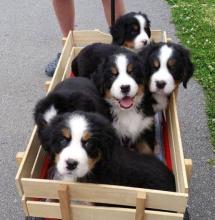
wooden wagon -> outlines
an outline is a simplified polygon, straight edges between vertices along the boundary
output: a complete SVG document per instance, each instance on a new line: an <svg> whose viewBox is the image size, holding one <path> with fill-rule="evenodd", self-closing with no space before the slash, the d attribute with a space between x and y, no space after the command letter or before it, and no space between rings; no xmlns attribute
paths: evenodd
<svg viewBox="0 0 215 220"><path fill-rule="evenodd" d="M76 183L43 179L40 178L41 171L44 167L44 161L47 156L40 144L37 134L37 126L34 127L26 151L17 153L17 162L19 166L16 178L16 183L18 191L22 199L23 208L26 216L31 216L47 218L53 218L67 220L71 219L76 220L134 220L182 220L186 208L188 196L188 182L191 172L192 162L188 159L184 159L176 104L177 92L177 90L172 94L168 108L166 111L166 118L168 135L173 171L175 176L177 192L172 192L126 187L107 185ZM76 31L70 32L67 38L62 40L64 45L61 56L54 75L51 81L44 84L48 93L61 81L70 76L71 68L71 62L84 46L96 42L111 43L111 35L95 30L93 31ZM157 42L161 41L166 42L168 41L165 31L153 30L151 38ZM88 202L103 203L103 206L77 205L69 203L71 200ZM115 207L110 206L112 203Z"/></svg>

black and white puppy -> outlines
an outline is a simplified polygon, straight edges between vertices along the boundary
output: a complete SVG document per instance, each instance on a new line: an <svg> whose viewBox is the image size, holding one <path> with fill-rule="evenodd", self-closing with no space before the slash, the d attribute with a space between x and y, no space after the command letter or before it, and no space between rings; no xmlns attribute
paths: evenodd
<svg viewBox="0 0 215 220"><path fill-rule="evenodd" d="M155 144L154 131L154 123L153 116L146 116L141 108L141 104L144 94L144 84L145 80L141 62L139 58L135 53L129 51L125 53L116 53L104 59L92 76L94 82L103 97L109 105L112 116L113 126L116 130L123 144L132 148L135 146L141 153L152 152L154 149Z"/></svg>
<svg viewBox="0 0 215 220"><path fill-rule="evenodd" d="M143 49L139 54L141 58L143 63L144 71L147 76L147 85L143 106L145 105L150 106L148 105L151 101L152 105L152 113L154 113L166 109L169 99L170 95L178 85L182 82L185 89L187 87L187 83L193 74L194 70L194 67L191 61L189 51L181 45L173 43L152 43L152 44Z"/></svg>
<svg viewBox="0 0 215 220"><path fill-rule="evenodd" d="M40 138L42 132L46 128L56 115L61 114L67 112L72 112L76 110L91 112L97 112L107 117L110 117L108 107L104 100L101 97L97 89L93 83L89 79L81 77L77 77L68 79L60 83L44 98L39 101L36 105L34 113L34 117L35 121L38 126L38 133Z"/></svg>
<svg viewBox="0 0 215 220"><path fill-rule="evenodd" d="M78 55L72 62L72 72L77 76L85 77L90 78L92 74L96 69L101 62L101 61L107 57L116 53L123 53L128 51L127 49L119 47L120 46L115 45L100 43L96 43L89 45L82 49Z"/></svg>
<svg viewBox="0 0 215 220"><path fill-rule="evenodd" d="M110 122L105 118L97 113L73 112L59 115L52 120L49 127L44 131L44 144L55 157L57 171L63 180L76 181L93 183L118 185L136 187L155 189L160 190L175 191L175 182L173 173L158 159L153 155L141 155L135 152L132 152L121 146L116 134Z"/></svg>
<svg viewBox="0 0 215 220"><path fill-rule="evenodd" d="M138 13L134 12L130 12L122 16L117 19L115 24L109 29L113 39L111 43L126 47L138 50L144 47L150 43L151 30L150 29L150 22L146 14L144 14L140 12Z"/></svg>

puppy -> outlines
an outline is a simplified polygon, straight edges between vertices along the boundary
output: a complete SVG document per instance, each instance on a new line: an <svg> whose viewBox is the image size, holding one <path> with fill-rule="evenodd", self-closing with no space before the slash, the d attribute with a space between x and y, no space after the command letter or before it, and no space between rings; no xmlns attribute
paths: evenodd
<svg viewBox="0 0 215 220"><path fill-rule="evenodd" d="M154 121L152 116L146 117L146 116L141 108L141 104L144 94L144 75L142 69L142 65L140 60L136 54L129 51L125 53L117 53L104 59L92 76L92 79L103 97L109 105L112 117L113 126L116 130L123 144L129 148L136 149L141 153L149 153L153 152L155 144Z"/></svg>
<svg viewBox="0 0 215 220"><path fill-rule="evenodd" d="M116 134L109 121L105 118L97 113L78 112L76 112L59 115L52 120L49 127L44 132L42 138L44 138L44 144L51 154L55 155L56 167L58 172L64 180L76 181L103 184L109 184L136 187L155 189L160 190L175 191L175 182L173 174L161 161L154 156L150 155L140 155L136 152L132 152L121 146Z"/></svg>
<svg viewBox="0 0 215 220"><path fill-rule="evenodd" d="M169 97L176 87L182 82L184 87L187 88L187 83L193 74L194 70L194 67L191 61L189 51L185 48L178 44L172 43L152 43L152 44L143 49L139 54L140 58L142 59L144 70L146 74L147 81L147 85L144 100L142 104L142 108L148 111L147 113L148 115L153 114L159 111L166 109L169 101ZM152 109L149 107L151 102Z"/></svg>
<svg viewBox="0 0 215 220"><path fill-rule="evenodd" d="M116 53L122 53L127 52L127 49L119 47L120 46L115 45L99 43L96 43L89 45L82 49L78 55L72 62L72 71L76 76L80 76L90 78L92 74L96 69L101 62L101 61L107 57Z"/></svg>
<svg viewBox="0 0 215 220"><path fill-rule="evenodd" d="M150 22L147 16L147 15L144 14L140 12L139 13L133 12L132 12L122 16L117 19L115 24L110 28L110 32L113 38L112 43L118 45L126 47L137 50L141 49L150 43L151 30L150 29Z"/></svg>
<svg viewBox="0 0 215 220"><path fill-rule="evenodd" d="M38 133L40 138L41 132L46 128L56 115L61 114L67 112L72 112L76 110L79 110L91 112L97 112L104 115L105 117L110 118L109 113L108 107L104 100L100 96L100 95L95 86L89 79L80 77L77 77L68 79L60 83L44 98L39 101L36 105L34 112L34 117L35 121L38 126ZM42 146L44 144L41 142Z"/></svg>

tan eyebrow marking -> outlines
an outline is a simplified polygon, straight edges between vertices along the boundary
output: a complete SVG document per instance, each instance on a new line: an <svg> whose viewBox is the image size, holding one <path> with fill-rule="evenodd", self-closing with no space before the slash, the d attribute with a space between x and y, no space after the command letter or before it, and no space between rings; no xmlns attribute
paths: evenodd
<svg viewBox="0 0 215 220"><path fill-rule="evenodd" d="M112 74L116 75L118 72L115 66L114 68L112 65L111 70Z"/></svg>
<svg viewBox="0 0 215 220"><path fill-rule="evenodd" d="M158 68L160 65L159 60L158 59L154 59L153 62L154 67Z"/></svg>
<svg viewBox="0 0 215 220"><path fill-rule="evenodd" d="M170 66L174 66L176 63L176 59L170 58L168 61L168 65Z"/></svg>
<svg viewBox="0 0 215 220"><path fill-rule="evenodd" d="M71 133L69 129L67 128L63 128L62 131L63 136L67 139L71 139Z"/></svg>
<svg viewBox="0 0 215 220"><path fill-rule="evenodd" d="M135 30L138 30L139 29L138 25L134 25L131 27Z"/></svg>
<svg viewBox="0 0 215 220"><path fill-rule="evenodd" d="M129 63L131 64L128 64L127 69L128 74L129 73L133 71L133 64Z"/></svg>
<svg viewBox="0 0 215 220"><path fill-rule="evenodd" d="M92 135L90 132L86 131L85 131L82 137L83 142L84 141L88 141Z"/></svg>

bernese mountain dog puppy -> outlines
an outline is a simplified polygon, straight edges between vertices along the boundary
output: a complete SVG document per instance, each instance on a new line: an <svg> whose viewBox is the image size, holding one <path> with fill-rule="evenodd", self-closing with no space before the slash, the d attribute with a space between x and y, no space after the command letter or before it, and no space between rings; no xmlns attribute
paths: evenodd
<svg viewBox="0 0 215 220"><path fill-rule="evenodd" d="M141 61L135 53L128 51L123 53L116 53L104 59L93 74L92 79L103 97L109 105L112 117L113 126L116 130L122 142L126 146L132 149L137 149L141 153L151 153L154 151L155 143L155 135L154 120L153 116L146 116L141 106L142 100L144 96L144 84L145 80Z"/></svg>
<svg viewBox="0 0 215 220"><path fill-rule="evenodd" d="M42 139L44 138L43 145L55 156L56 167L57 171L63 180L75 181L92 183L117 185L146 188L169 191L175 191L175 182L173 173L158 159L153 155L141 155L136 152L132 152L120 145L120 142L110 122L104 117L96 113L90 113L78 111L71 113L67 113L56 116L50 123L50 125L43 133Z"/></svg>
<svg viewBox="0 0 215 220"><path fill-rule="evenodd" d="M170 95L178 85L182 82L184 87L187 88L187 83L193 74L194 70L194 66L191 60L189 51L181 45L173 43L152 43L141 51L139 55L142 60L145 74L147 79L147 85L144 99L143 103L142 108L148 111L147 113L148 115L153 114L159 111L165 110L168 104ZM150 102L152 107L150 109Z"/></svg>
<svg viewBox="0 0 215 220"><path fill-rule="evenodd" d="M97 112L103 115L108 118L110 118L108 106L105 102L101 97L97 89L93 83L89 79L81 77L76 77L74 78L67 79L60 83L44 98L39 101L36 105L34 112L34 118L36 123L38 127L38 133L40 138L42 132L46 128L56 115L61 114L67 112L72 112L76 110L91 112Z"/></svg>
<svg viewBox="0 0 215 220"><path fill-rule="evenodd" d="M110 28L110 32L112 36L112 43L118 45L137 50L141 49L150 43L151 30L150 29L150 22L146 14L144 14L140 12L138 13L134 12L130 12L118 18L113 26Z"/></svg>
<svg viewBox="0 0 215 220"><path fill-rule="evenodd" d="M123 53L128 51L127 49L119 47L120 46L115 45L100 43L95 43L87 46L82 49L78 55L72 62L72 71L76 77L77 76L78 76L90 78L92 74L97 68L101 61L107 57L116 53Z"/></svg>

